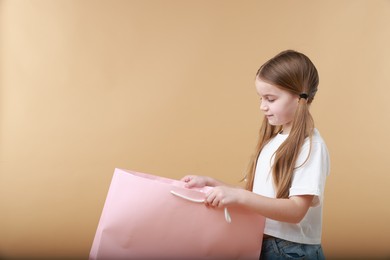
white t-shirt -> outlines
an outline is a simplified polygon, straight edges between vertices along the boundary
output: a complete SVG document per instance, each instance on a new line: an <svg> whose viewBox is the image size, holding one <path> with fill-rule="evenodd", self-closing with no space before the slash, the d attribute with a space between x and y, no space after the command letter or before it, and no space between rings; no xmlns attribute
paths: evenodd
<svg viewBox="0 0 390 260"><path fill-rule="evenodd" d="M310 148L310 143L308 137L305 141L296 163L296 166L302 166L294 170L292 183L289 192L289 196L302 195L315 195L311 206L305 216L300 223L294 224L272 220L267 218L266 220L264 234L276 237L293 242L307 244L321 244L322 222L322 211L326 176L329 174L330 164L328 151L325 143L316 128L313 133L312 146L309 159L302 165L308 155ZM288 135L278 134L262 149L257 162L253 190L254 193L275 199L276 195L273 183L272 168L274 158L274 154L278 147L287 139Z"/></svg>

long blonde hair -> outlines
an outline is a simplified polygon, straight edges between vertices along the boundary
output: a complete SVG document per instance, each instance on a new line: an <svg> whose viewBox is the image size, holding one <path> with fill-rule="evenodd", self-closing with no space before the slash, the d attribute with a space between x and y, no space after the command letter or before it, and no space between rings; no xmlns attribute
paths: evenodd
<svg viewBox="0 0 390 260"><path fill-rule="evenodd" d="M319 78L317 70L309 58L303 54L292 50L288 50L280 53L262 65L256 74L256 77L270 84L297 95L301 97L293 121L291 130L288 137L280 146L274 154L274 163L272 167L272 172L277 198L288 198L294 170L296 167L296 162L300 151L306 138L310 138L310 143L314 128L314 122L309 110L309 105L313 100L318 88ZM269 124L267 119L264 117L259 133L259 136L255 151L250 161L246 177L246 189L252 190L253 186L257 160L261 151L267 143L281 131L281 126L273 126ZM268 162L258 162L261 163L270 163Z"/></svg>

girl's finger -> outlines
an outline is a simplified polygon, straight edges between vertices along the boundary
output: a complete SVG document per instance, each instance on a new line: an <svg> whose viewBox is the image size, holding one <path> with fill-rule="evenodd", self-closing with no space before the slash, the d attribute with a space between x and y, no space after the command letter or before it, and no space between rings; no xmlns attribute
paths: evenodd
<svg viewBox="0 0 390 260"><path fill-rule="evenodd" d="M209 205L213 206L213 202L215 198L215 193L214 195L213 191L210 191L210 192L206 194L205 203L206 201L207 205Z"/></svg>

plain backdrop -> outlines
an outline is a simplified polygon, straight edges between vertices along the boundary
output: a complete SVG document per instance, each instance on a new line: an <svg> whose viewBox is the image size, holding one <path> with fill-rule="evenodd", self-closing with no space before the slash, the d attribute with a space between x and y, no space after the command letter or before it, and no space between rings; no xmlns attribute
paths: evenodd
<svg viewBox="0 0 390 260"><path fill-rule="evenodd" d="M283 49L294 49L307 54L316 65L320 75L319 91L311 108L317 126L327 143L331 156L331 172L326 185L323 230L323 247L328 258L360 257L383 258L390 256L390 209L388 188L390 184L389 150L390 40L390 0L350 0L315 1L311 0L284 1L246 0L127 0L0 0L0 258L37 257L87 259L114 169L123 168L177 179L189 173L208 175L236 185L242 177L255 144L262 117L254 84L254 76L260 65Z"/></svg>

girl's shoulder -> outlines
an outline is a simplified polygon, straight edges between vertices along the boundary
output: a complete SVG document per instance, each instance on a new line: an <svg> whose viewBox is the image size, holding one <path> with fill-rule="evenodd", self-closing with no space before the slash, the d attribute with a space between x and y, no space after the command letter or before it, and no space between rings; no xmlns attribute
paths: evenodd
<svg viewBox="0 0 390 260"><path fill-rule="evenodd" d="M325 142L320 133L318 129L315 128L313 132L312 139L311 138L312 143L320 143L325 145ZM307 138L306 142L309 142L309 138Z"/></svg>
<svg viewBox="0 0 390 260"><path fill-rule="evenodd" d="M311 140L310 138L306 138L302 148L303 151L306 150L308 151L319 150L327 151L328 149L324 139L322 137L318 129L314 129L313 134Z"/></svg>
<svg viewBox="0 0 390 260"><path fill-rule="evenodd" d="M299 156L297 160L297 165L302 165L306 166L301 169L309 169L314 166L315 167L322 167L320 172L324 172L327 176L329 174L329 170L330 160L328 149L324 140L317 129L315 128L311 139L307 138L300 152Z"/></svg>

